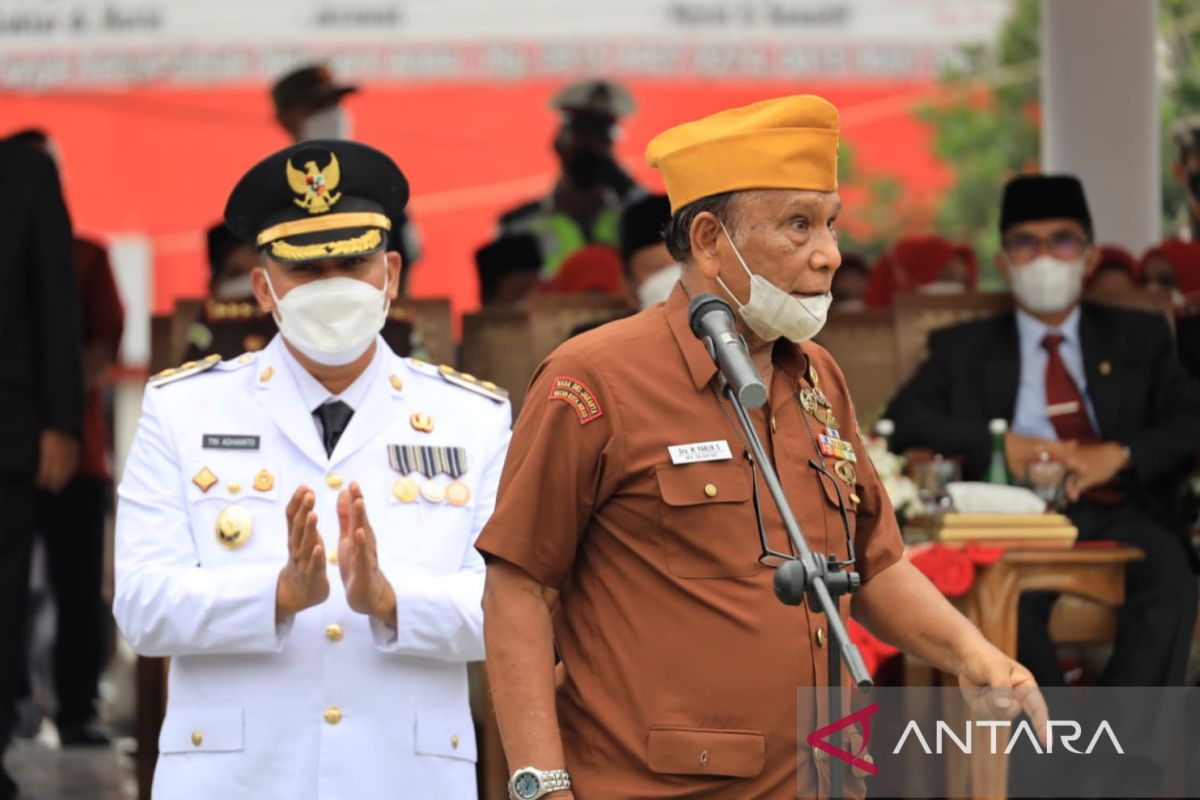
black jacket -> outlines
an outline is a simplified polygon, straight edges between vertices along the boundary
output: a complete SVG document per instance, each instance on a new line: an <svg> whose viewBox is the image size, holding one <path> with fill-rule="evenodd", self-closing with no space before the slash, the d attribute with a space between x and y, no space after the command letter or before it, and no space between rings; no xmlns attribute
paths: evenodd
<svg viewBox="0 0 1200 800"><path fill-rule="evenodd" d="M81 431L83 408L83 385L79 307L76 289L72 233L55 166L49 157L24 145L0 140L0 259L0 471L27 474L37 469L39 432L49 427L78 436Z"/></svg>
<svg viewBox="0 0 1200 800"><path fill-rule="evenodd" d="M1172 522L1175 486L1200 450L1200 385L1187 374L1177 358L1167 322L1162 316L1084 303L1079 326L1088 390L1102 438L1129 446L1133 464L1120 477L1121 486L1163 521ZM982 480L990 458L989 420L999 417L1011 422L1015 410L1019 379L1020 355L1015 312L937 330L929 336L929 358L892 401L886 415L895 422L894 450L925 446L941 454L963 456L964 479Z"/></svg>

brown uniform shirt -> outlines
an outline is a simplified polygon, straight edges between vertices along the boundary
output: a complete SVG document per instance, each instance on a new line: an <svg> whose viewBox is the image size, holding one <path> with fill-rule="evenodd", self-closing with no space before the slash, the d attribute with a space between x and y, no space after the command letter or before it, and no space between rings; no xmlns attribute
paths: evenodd
<svg viewBox="0 0 1200 800"><path fill-rule="evenodd" d="M666 304L579 336L560 347L538 368L514 431L494 513L476 545L484 555L509 561L561 594L552 620L560 662L557 706L566 760L579 800L624 798L779 797L813 794L827 782L828 760L813 757L803 737L825 722L825 695L827 646L823 615L778 602L772 590L773 569L761 565L750 468L732 409L717 394L716 367L688 327L686 294L678 286ZM860 573L865 581L900 557L902 546L892 507L863 449L843 376L827 352L810 342L798 347L785 341L777 345L769 406L751 413L811 549L847 556L835 480L845 498ZM797 401L811 365L857 458L855 483L819 477L808 461L821 458L812 438L826 431ZM726 441L733 458L674 465L669 446L712 441ZM757 487L769 544L777 552L790 550L783 525L760 475ZM800 705L798 691L818 695ZM838 459L824 458L831 474Z"/></svg>

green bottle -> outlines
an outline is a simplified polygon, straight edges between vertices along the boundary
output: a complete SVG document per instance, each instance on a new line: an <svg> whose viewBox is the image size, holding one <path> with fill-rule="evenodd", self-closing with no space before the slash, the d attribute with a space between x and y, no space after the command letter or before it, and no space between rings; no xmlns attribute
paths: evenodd
<svg viewBox="0 0 1200 800"><path fill-rule="evenodd" d="M997 418L990 421L989 426L991 437L991 456L986 475L986 482L994 484L1010 484L1005 448L1005 435L1007 431L1007 425L1006 420Z"/></svg>

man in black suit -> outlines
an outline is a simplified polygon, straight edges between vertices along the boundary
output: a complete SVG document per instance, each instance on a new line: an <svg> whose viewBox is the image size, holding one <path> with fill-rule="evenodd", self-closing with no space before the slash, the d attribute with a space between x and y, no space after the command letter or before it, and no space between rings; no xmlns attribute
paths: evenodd
<svg viewBox="0 0 1200 800"><path fill-rule="evenodd" d="M5 244L0 253L0 419L0 644L0 756L6 748L12 732L14 702L25 672L30 553L34 529L35 487L59 492L75 471L83 412L83 383L78 304L75 286L72 233L53 160L21 144L0 140L0 219L4 219ZM16 786L0 764L0 800L16 796Z"/></svg>
<svg viewBox="0 0 1200 800"><path fill-rule="evenodd" d="M929 337L930 357L892 402L887 414L895 423L894 448L926 447L945 455L963 456L964 478L981 481L990 459L989 419L1001 418L1010 422L1005 445L1010 476L1021 483L1028 463L1046 453L1068 465L1067 512L1084 540L1121 540L1145 550L1145 560L1129 564L1114 651L1101 679L1106 686L1181 685L1184 679L1197 602L1195 557L1173 512L1173 490L1200 448L1200 385L1188 376L1176 358L1167 321L1160 316L1080 303L1083 283L1099 261L1090 216L1080 181L1070 176L1022 176L1006 185L1001 220L1003 253L996 259L1012 285L1018 308L1013 312L936 331ZM1054 597L1040 592L1021 597L1018 658L1031 669L1041 686L1064 684L1046 627Z"/></svg>

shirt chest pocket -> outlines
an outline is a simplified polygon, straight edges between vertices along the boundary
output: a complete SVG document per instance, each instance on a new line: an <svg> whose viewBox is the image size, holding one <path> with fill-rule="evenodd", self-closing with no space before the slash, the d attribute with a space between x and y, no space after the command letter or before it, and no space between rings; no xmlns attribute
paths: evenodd
<svg viewBox="0 0 1200 800"><path fill-rule="evenodd" d="M231 459L212 463L197 470L187 490L190 523L202 566L210 567L225 565L276 562L282 565L287 559L286 499L280 494L281 477L277 465L263 462Z"/></svg>
<svg viewBox="0 0 1200 800"><path fill-rule="evenodd" d="M836 553L839 560L848 558L847 535L853 540L856 534L858 501L860 489L857 485L857 465L843 461L841 466L834 464L826 464L826 473L814 472L825 501L821 506L825 516L824 526L801 519L800 522L810 548L817 552Z"/></svg>
<svg viewBox="0 0 1200 800"><path fill-rule="evenodd" d="M758 561L760 550L752 498L750 467L734 461L682 464L661 464L654 469L659 493L659 521L667 568L671 574L681 578L716 578L752 576L762 569Z"/></svg>

